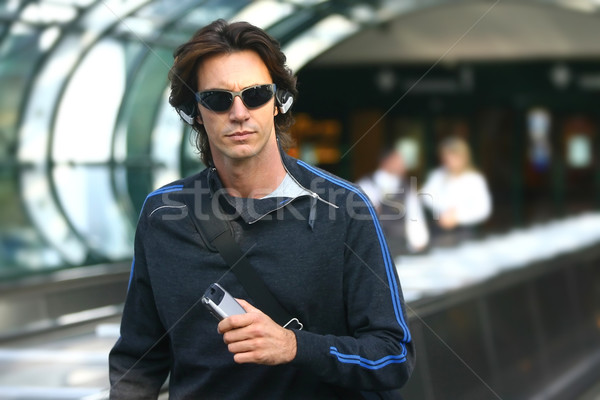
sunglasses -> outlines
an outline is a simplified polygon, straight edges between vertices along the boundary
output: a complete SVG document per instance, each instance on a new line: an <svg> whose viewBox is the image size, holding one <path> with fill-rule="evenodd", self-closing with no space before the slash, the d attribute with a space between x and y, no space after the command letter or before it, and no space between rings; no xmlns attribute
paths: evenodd
<svg viewBox="0 0 600 400"><path fill-rule="evenodd" d="M209 110L216 112L223 112L230 109L236 96L240 97L245 106L249 109L257 108L265 104L272 99L276 91L275 83L252 86L239 91L215 90L204 91L196 93L196 101Z"/></svg>

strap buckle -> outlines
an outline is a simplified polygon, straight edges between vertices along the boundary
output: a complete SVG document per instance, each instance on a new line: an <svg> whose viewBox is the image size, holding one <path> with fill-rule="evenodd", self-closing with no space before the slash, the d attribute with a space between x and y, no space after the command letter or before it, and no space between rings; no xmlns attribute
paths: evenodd
<svg viewBox="0 0 600 400"><path fill-rule="evenodd" d="M303 325L297 318L293 318L289 321L284 325L283 324L283 328L286 328L298 330L302 330L303 329Z"/></svg>

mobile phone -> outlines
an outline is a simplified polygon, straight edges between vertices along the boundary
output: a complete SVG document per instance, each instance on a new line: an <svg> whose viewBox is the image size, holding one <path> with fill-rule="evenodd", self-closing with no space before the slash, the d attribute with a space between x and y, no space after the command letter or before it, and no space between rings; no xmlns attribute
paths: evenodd
<svg viewBox="0 0 600 400"><path fill-rule="evenodd" d="M223 288L217 283L213 283L205 292L202 298L202 302L208 309L219 321L232 315L242 314L246 313L242 306Z"/></svg>

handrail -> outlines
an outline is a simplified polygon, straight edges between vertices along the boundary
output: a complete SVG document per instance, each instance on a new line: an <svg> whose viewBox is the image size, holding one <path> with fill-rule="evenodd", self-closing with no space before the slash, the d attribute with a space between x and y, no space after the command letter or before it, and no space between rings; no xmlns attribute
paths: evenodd
<svg viewBox="0 0 600 400"><path fill-rule="evenodd" d="M47 274L32 276L0 284L0 342L26 335L30 335L117 315L121 312L126 293L130 270L129 262L78 267L57 271Z"/></svg>

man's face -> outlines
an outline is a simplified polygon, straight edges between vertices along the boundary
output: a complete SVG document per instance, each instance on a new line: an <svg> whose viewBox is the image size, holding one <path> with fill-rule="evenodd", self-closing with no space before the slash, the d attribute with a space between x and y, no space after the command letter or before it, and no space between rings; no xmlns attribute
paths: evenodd
<svg viewBox="0 0 600 400"><path fill-rule="evenodd" d="M264 105L257 108L249 109L245 106L240 97L235 97L233 104L229 110L222 112L214 112L198 104L200 115L197 121L204 125L207 133L213 160L224 163L246 159L258 156L268 144L276 145L276 140L274 124L274 116L276 112L273 98ZM198 70L198 91L217 89L233 91L239 91L251 86L272 83L272 79L266 66L258 54L252 51L247 50L226 54L217 55L204 60Z"/></svg>

